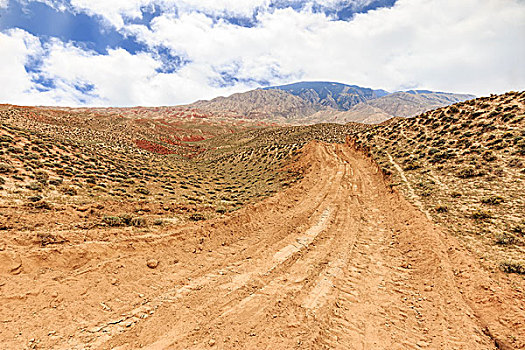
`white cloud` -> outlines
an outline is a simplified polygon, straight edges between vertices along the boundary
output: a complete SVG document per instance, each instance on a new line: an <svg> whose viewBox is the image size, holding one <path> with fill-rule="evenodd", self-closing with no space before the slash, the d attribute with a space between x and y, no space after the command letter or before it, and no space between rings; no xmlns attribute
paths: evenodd
<svg viewBox="0 0 525 350"><path fill-rule="evenodd" d="M123 27L124 23L124 17L135 18L141 18L142 16L141 7L149 6L154 2L151 0L113 0L109 1L105 0L71 0L71 5L78 10L84 11L91 15L98 15L106 19L114 26L119 29Z"/></svg>
<svg viewBox="0 0 525 350"><path fill-rule="evenodd" d="M8 4L8 1L10 0L0 0L0 9L3 8L7 8Z"/></svg>
<svg viewBox="0 0 525 350"><path fill-rule="evenodd" d="M141 9L150 9L156 6L162 9L164 13L179 14L185 14L195 12L199 12L213 16L233 16L252 17L257 9L263 12L271 12L271 7L272 3L293 4L297 5L300 4L306 8L310 8L315 5L327 8L338 8L352 5L357 8L370 4L374 0L289 0L285 1L265 0L244 0L240 1L224 0L114 0L110 1L104 0L71 0L71 7L77 11L82 11L92 15L97 15L103 17L112 25L119 29L124 28L125 18L142 18ZM38 1L53 4L53 0L29 0L32 1Z"/></svg>
<svg viewBox="0 0 525 350"><path fill-rule="evenodd" d="M0 34L0 75L3 87L0 91L0 101L13 103L26 104L38 104L39 98L35 96L34 84L31 82L32 78L30 74L25 70L25 65L28 64L31 58L40 55L42 50L38 39L25 31L18 29L12 29Z"/></svg>
<svg viewBox="0 0 525 350"><path fill-rule="evenodd" d="M28 104L80 104L84 98L90 105L142 105L179 104L245 90L255 87L250 81L268 81L273 84L286 83L299 80L330 80L393 91L406 88L421 88L445 91L474 93L479 95L525 89L525 46L521 44L525 38L525 4L519 0L462 0L399 0L395 6L357 15L352 21L335 21L321 13L313 13L308 9L298 12L289 8L259 13L255 27L240 27L223 20L217 21L198 11L183 11L177 16L167 12L153 20L149 28L142 25L126 25L118 20L119 16L140 16L140 5L149 6L149 0L111 2L113 10L106 13L109 19L112 15L122 26L123 33L136 35L139 40L152 47L165 46L190 62L172 74L157 73L162 64L152 53L132 54L122 49L111 50L105 55L89 52L56 40L42 47L38 39L19 29L0 34L0 76L6 76L12 89L0 91L0 100ZM43 64L41 68L45 78L55 81L56 90L38 92L31 80L34 76L25 72L24 61L37 54L42 56ZM221 11L227 1L213 1L180 0L179 6L198 7ZM74 0L77 5L87 6L100 12L109 5L104 1ZM264 4L264 0L252 0L232 7L237 12L247 11ZM239 79L231 86L221 88L221 72ZM95 88L85 96L74 87L79 84L92 84ZM329 4L337 1L325 0Z"/></svg>
<svg viewBox="0 0 525 350"><path fill-rule="evenodd" d="M130 27L145 43L166 45L191 60L214 67L228 66L234 63L239 66L238 77L272 80L271 72L295 76L301 72L304 79L334 80L395 90L407 87L424 87L433 89L471 92L485 94L491 91L503 91L525 85L524 67L518 63L525 58L523 42L525 34L525 8L521 2L509 0L497 1L432 1L400 0L396 6L358 15L350 22L332 21L323 14L315 14L308 11L296 12L289 8L259 15L257 27L249 28L241 27L225 22L215 23L203 14L191 13L176 17L167 14L154 20L150 30L140 26Z"/></svg>

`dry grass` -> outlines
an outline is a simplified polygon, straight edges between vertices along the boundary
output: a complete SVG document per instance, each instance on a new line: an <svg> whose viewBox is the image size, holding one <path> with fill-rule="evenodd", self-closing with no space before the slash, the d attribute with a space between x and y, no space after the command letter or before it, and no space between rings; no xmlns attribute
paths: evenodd
<svg viewBox="0 0 525 350"><path fill-rule="evenodd" d="M446 107L409 119L398 119L355 135L360 145L370 147L370 152L387 173L393 174L393 181L402 183L401 189L410 199L409 190L389 157L403 168L404 174L416 194L435 221L460 238L485 261L487 266L495 269L504 261L523 261L525 237L513 231L513 227L521 227L525 220L525 93L512 92L507 94L476 99Z"/></svg>

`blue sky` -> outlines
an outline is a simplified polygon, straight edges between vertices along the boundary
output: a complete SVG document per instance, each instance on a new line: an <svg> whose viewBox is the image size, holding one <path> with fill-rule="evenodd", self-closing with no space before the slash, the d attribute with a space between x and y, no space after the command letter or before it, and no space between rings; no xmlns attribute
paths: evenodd
<svg viewBox="0 0 525 350"><path fill-rule="evenodd" d="M0 77L8 87L0 90L0 102L31 105L93 105L116 106L181 104L264 86L288 83L301 80L327 80L389 90L422 89L485 94L524 89L525 85L525 4L523 0L344 0L194 0L0 0Z"/></svg>

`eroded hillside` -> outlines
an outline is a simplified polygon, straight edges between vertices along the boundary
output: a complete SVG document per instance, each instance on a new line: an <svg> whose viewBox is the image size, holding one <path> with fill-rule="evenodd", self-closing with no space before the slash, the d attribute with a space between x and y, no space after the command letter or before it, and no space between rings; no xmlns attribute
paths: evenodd
<svg viewBox="0 0 525 350"><path fill-rule="evenodd" d="M525 273L525 215L525 92L474 99L432 111L411 119L397 119L358 134L359 144L367 148L387 173L393 174L393 186L398 187L435 221L463 240L491 270L501 267L504 271Z"/></svg>
<svg viewBox="0 0 525 350"><path fill-rule="evenodd" d="M227 348L256 349L269 346L277 347L391 349L398 345L404 348L512 349L525 347L525 297L524 272L525 92L470 100L408 119L397 118L376 126L352 123L281 127L217 115L195 117L192 110L169 116L170 110L136 109L71 110L1 106L0 115L0 341L7 349L34 348L78 349L95 348Z"/></svg>

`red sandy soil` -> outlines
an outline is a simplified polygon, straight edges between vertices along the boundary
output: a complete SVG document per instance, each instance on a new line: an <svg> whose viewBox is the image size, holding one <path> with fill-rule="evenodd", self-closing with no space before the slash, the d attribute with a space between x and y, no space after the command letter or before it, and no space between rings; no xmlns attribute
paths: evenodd
<svg viewBox="0 0 525 350"><path fill-rule="evenodd" d="M491 274L480 268L477 260L390 187L375 164L348 145L335 145L313 142L306 146L299 164L307 172L301 182L263 202L243 208L230 216L182 226L140 236L100 235L103 239L70 237L67 243L43 247L25 242L0 248L0 342L5 349L37 348L48 349L201 349L205 348L234 349L507 349L525 348L525 298L504 274Z"/></svg>

